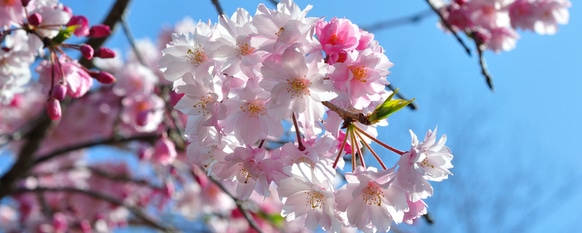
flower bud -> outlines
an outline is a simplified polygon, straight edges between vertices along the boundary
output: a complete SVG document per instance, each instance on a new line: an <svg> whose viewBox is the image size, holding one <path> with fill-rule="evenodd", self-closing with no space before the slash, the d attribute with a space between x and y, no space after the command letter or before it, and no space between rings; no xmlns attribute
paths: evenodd
<svg viewBox="0 0 582 233"><path fill-rule="evenodd" d="M28 23L33 26L39 26L42 22L42 16L38 13L34 13L28 17Z"/></svg>
<svg viewBox="0 0 582 233"><path fill-rule="evenodd" d="M21 3L23 7L27 7L31 0L21 0Z"/></svg>
<svg viewBox="0 0 582 233"><path fill-rule="evenodd" d="M55 86L54 86L51 92L51 97L55 98L57 100L63 100L66 96L67 90L65 86L63 85L57 85Z"/></svg>
<svg viewBox="0 0 582 233"><path fill-rule="evenodd" d="M176 152L174 143L170 140L167 138L163 137L157 141L154 147L154 151L152 159L155 162L157 162L163 165L167 165L172 163L175 159L177 156L177 152Z"/></svg>
<svg viewBox="0 0 582 233"><path fill-rule="evenodd" d="M88 20L85 16L72 16L68 23L67 22L67 26L71 26L76 25L77 27L74 32L74 34L78 37L83 37L89 35L89 31Z"/></svg>
<svg viewBox="0 0 582 233"><path fill-rule="evenodd" d="M103 84L110 84L116 82L116 78L111 74L107 72L102 71L100 72L99 72L96 78L97 80L98 81Z"/></svg>
<svg viewBox="0 0 582 233"><path fill-rule="evenodd" d="M46 105L46 110L48 115L51 120L56 120L60 118L62 113L61 111L61 107L60 102L56 99L52 97L50 97L47 102Z"/></svg>
<svg viewBox="0 0 582 233"><path fill-rule="evenodd" d="M112 50L108 48L100 48L95 52L94 56L96 57L105 58L114 58L116 56L115 51Z"/></svg>
<svg viewBox="0 0 582 233"><path fill-rule="evenodd" d="M150 114L150 112L146 110L147 111L142 111L137 114L136 119L136 124L139 126L143 126L147 125Z"/></svg>
<svg viewBox="0 0 582 233"><path fill-rule="evenodd" d="M109 26L105 25L93 25L89 30L89 37L95 38L99 38L109 36L111 33Z"/></svg>
<svg viewBox="0 0 582 233"><path fill-rule="evenodd" d="M83 44L80 46L80 50L83 57L89 60L91 60L93 58L94 50L91 46L86 44Z"/></svg>

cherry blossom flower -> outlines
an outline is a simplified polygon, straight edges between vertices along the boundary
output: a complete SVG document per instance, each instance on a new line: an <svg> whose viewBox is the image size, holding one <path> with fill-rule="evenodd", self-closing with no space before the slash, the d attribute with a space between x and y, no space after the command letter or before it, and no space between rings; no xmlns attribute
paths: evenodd
<svg viewBox="0 0 582 233"><path fill-rule="evenodd" d="M448 178L448 175L452 174L449 170L454 166L450 163L453 157L449 148L445 146L446 138L445 134L436 142L436 128L435 131L428 131L423 142L419 142L415 134L411 130L410 132L412 139L412 148L407 152L402 154L398 163L399 169L397 170L396 177L399 186L411 194L411 202L416 202L420 199L423 199L433 194L433 188L427 181L441 181Z"/></svg>
<svg viewBox="0 0 582 233"><path fill-rule="evenodd" d="M336 201L338 205L338 210L346 212L349 223L366 232L385 232L389 230L392 222L398 223L403 222L404 212L408 207L405 192L398 187L392 182L395 174L392 169L379 171L371 168L365 170L360 166L353 174L346 174L347 184L336 192Z"/></svg>
<svg viewBox="0 0 582 233"><path fill-rule="evenodd" d="M334 190L332 185L328 179L321 173L319 169L315 169L307 163L298 163L291 166L290 172L291 177L278 181L278 191L284 205L282 213L289 221L297 218L301 218L305 219L305 226L313 231L320 225L325 230L336 232L340 230L343 224L339 215L335 212Z"/></svg>

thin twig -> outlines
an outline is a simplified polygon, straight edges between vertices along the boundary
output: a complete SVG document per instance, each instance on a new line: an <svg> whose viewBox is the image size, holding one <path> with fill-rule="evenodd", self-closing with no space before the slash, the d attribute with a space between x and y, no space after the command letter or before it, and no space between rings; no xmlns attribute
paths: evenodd
<svg viewBox="0 0 582 233"><path fill-rule="evenodd" d="M273 5L277 6L279 2L275 0L269 0Z"/></svg>
<svg viewBox="0 0 582 233"><path fill-rule="evenodd" d="M406 16L377 22L368 26L365 26L361 28L370 32L393 28L409 24L413 24L421 22L424 19L430 16L431 16L433 11L429 9L428 9Z"/></svg>
<svg viewBox="0 0 582 233"><path fill-rule="evenodd" d="M219 181L211 175L208 175L209 179L215 184L225 193L232 199L234 200L239 210L243 215L252 228L258 232L259 233L263 233L262 229L260 227L253 218L251 214L247 209L243 207L243 202L228 191L224 185Z"/></svg>
<svg viewBox="0 0 582 233"><path fill-rule="evenodd" d="M479 44L478 40L472 39L475 41L475 45L477 49L478 55L479 63L481 70L481 72L484 77L487 84L491 91L494 91L494 89L492 77L488 70L488 69L484 56L483 46Z"/></svg>
<svg viewBox="0 0 582 233"><path fill-rule="evenodd" d="M434 12L438 15L441 21L445 26L454 36L460 45L465 49L466 53L470 56L472 55L470 49L463 41L453 29L452 27L440 12L430 1L431 0L426 0L426 1Z"/></svg>
<svg viewBox="0 0 582 233"><path fill-rule="evenodd" d="M159 134L140 134L142 135L137 135L129 137L121 138L113 137L95 140L87 142L79 143L68 147L60 148L45 155L41 156L37 159L30 165L31 167L35 165L46 161L54 158L60 155L77 150L91 147L93 146L110 144L130 142L131 141L153 141L162 136Z"/></svg>
<svg viewBox="0 0 582 233"><path fill-rule="evenodd" d="M136 45L135 39L125 18L125 13L120 19L119 21L126 36L130 45L132 48L136 57L141 65L148 67L143 58Z"/></svg>
<svg viewBox="0 0 582 233"><path fill-rule="evenodd" d="M122 206L126 208L131 212L138 218L151 227L164 232L177 232L177 230L170 227L163 226L162 224L153 219L143 212L141 208L137 207L127 204L122 201L117 199L114 197L101 193L90 190L83 189L72 187L38 187L31 189L21 188L14 190L14 194L18 194L31 192L35 193L56 192L75 193L84 195L105 201L106 201L115 205Z"/></svg>
<svg viewBox="0 0 582 233"><path fill-rule="evenodd" d="M211 0L212 4L214 5L219 16L225 15L224 14L224 12L222 7L219 1L220 0Z"/></svg>

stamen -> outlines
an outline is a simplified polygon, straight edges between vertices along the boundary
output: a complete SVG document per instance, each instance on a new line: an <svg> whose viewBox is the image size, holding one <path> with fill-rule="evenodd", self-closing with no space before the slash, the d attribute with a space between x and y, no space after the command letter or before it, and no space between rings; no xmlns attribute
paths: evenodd
<svg viewBox="0 0 582 233"><path fill-rule="evenodd" d="M369 185L363 190L362 194L362 198L365 204L381 206L384 195L383 191L378 187L374 185L375 186Z"/></svg>
<svg viewBox="0 0 582 233"><path fill-rule="evenodd" d="M306 191L307 198L307 202L306 205L309 205L312 209L316 209L317 208L321 209L323 208L323 204L324 194L321 193L316 191Z"/></svg>

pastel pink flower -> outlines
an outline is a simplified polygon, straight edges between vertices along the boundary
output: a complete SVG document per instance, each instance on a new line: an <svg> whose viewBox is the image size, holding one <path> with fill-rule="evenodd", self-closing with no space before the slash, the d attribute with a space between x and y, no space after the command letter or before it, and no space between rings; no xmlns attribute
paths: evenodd
<svg viewBox="0 0 582 233"><path fill-rule="evenodd" d="M162 165L168 165L172 163L176 158L177 154L174 143L169 139L165 137L162 137L156 142L154 146L154 150L151 158L152 160L153 161Z"/></svg>
<svg viewBox="0 0 582 233"><path fill-rule="evenodd" d="M572 5L569 0L516 0L508 6L508 9L511 20L512 27L535 31L536 33L543 34L554 34L557 32L558 24L568 24L569 16L568 8Z"/></svg>
<svg viewBox="0 0 582 233"><path fill-rule="evenodd" d="M343 224L340 215L336 214L333 187L331 183L319 169L317 169L306 163L298 163L292 165L289 173L290 177L283 179L278 182L278 191L284 205L283 209L281 214L286 217L289 221L298 218L304 219L306 228L314 230L321 226L324 230L338 232L341 228Z"/></svg>
<svg viewBox="0 0 582 233"><path fill-rule="evenodd" d="M281 60L272 60L264 62L261 70L263 78L260 84L263 88L271 93L271 100L268 107L273 109L274 117L279 120L291 117L292 113L299 114L304 114L306 121L311 122L322 120L325 110L320 101L328 101L337 96L336 93L331 92L331 87L324 79L324 71L315 61L307 63L304 55L297 47L289 47L282 55Z"/></svg>
<svg viewBox="0 0 582 233"><path fill-rule="evenodd" d="M51 64L48 60L43 60L37 68L37 72L39 73L39 82L43 84L47 92L52 88L51 85L60 85L61 82L67 86L67 94L74 98L82 97L91 87L93 83L93 78L88 73L78 62L60 59L59 64Z"/></svg>
<svg viewBox="0 0 582 233"><path fill-rule="evenodd" d="M398 162L399 167L396 173L396 180L399 186L405 190L410 194L410 201L415 202L433 195L433 189L428 181L441 181L448 178L448 175L453 174L448 170L454 166L451 163L453 156L449 148L445 146L446 140L446 135L444 135L436 142L436 128L435 131L428 131L423 142L419 142L415 134L411 130L412 144L412 148L401 156Z"/></svg>
<svg viewBox="0 0 582 233"><path fill-rule="evenodd" d="M347 52L354 50L359 45L360 35L360 30L357 25L351 23L351 21L347 19L339 19L335 17L328 22L321 20L318 21L315 26L316 35L327 57L326 62L330 64L337 62L342 62L345 60Z"/></svg>
<svg viewBox="0 0 582 233"><path fill-rule="evenodd" d="M393 170L387 170L377 171L372 168L365 170L361 167L358 167L355 172L346 174L347 184L336 192L336 198L337 206L338 210L346 212L348 221L350 225L358 227L358 229L366 231L385 232L389 230L393 221L397 223L403 222L404 212L408 207L405 192L393 184L394 173Z"/></svg>

